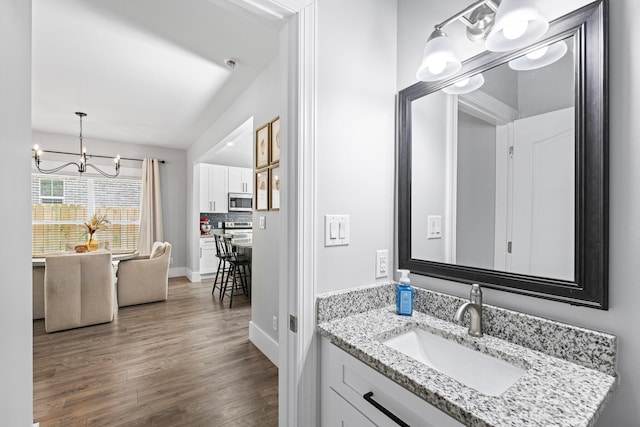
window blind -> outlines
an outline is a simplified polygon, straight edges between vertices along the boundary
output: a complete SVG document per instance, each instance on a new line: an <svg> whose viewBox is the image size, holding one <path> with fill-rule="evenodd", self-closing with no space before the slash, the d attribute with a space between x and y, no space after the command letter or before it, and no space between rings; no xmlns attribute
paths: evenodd
<svg viewBox="0 0 640 427"><path fill-rule="evenodd" d="M67 243L84 243L87 239L85 224L94 213L101 215L105 214L111 223L107 229L96 233L95 238L100 242L109 242L111 249L121 249L136 250L140 223L140 212L142 188L140 179L109 179L89 176L75 177L60 175L46 175L33 173L32 178L32 252L34 256L55 252L64 251Z"/></svg>

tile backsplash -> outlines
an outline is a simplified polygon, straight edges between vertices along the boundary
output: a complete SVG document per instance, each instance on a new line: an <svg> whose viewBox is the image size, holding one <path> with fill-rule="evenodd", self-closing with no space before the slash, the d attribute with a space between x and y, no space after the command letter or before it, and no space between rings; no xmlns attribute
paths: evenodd
<svg viewBox="0 0 640 427"><path fill-rule="evenodd" d="M229 222L231 221L236 222L252 222L252 212L230 212L228 213L200 213L200 218L208 218L213 229L218 228L218 223Z"/></svg>

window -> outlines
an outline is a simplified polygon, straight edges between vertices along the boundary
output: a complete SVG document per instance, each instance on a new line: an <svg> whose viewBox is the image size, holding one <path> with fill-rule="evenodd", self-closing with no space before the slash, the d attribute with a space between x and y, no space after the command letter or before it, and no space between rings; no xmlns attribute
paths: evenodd
<svg viewBox="0 0 640 427"><path fill-rule="evenodd" d="M100 215L105 214L111 223L108 229L100 231L95 236L98 241L109 242L111 249L137 249L138 235L140 225L141 181L134 179L109 179L98 177L75 177L34 174L32 176L32 252L34 256L55 252L64 251L67 243L85 242L87 238L84 223L95 213Z"/></svg>
<svg viewBox="0 0 640 427"><path fill-rule="evenodd" d="M60 179L48 179L42 178L39 183L40 203L45 204L62 204L64 199L64 181Z"/></svg>

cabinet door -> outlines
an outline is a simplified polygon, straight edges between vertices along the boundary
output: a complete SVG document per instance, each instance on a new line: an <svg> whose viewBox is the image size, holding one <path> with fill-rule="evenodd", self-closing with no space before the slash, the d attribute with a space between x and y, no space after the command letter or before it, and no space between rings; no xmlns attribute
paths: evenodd
<svg viewBox="0 0 640 427"><path fill-rule="evenodd" d="M253 170L249 168L229 167L228 170L228 191L232 193L253 193Z"/></svg>
<svg viewBox="0 0 640 427"><path fill-rule="evenodd" d="M212 201L210 197L210 185L211 165L205 164L199 164L200 184L200 204L200 212L213 212L213 205Z"/></svg>
<svg viewBox="0 0 640 427"><path fill-rule="evenodd" d="M218 265L218 259L216 255L215 241L214 238L201 238L200 245L200 274L211 273L215 273L217 269Z"/></svg>
<svg viewBox="0 0 640 427"><path fill-rule="evenodd" d="M321 427L379 427L340 396L333 389L328 389L326 393L322 395L321 406Z"/></svg>
<svg viewBox="0 0 640 427"><path fill-rule="evenodd" d="M211 173L209 182L210 184L210 191L209 191L213 206L212 212L217 213L228 213L228 166L211 165Z"/></svg>
<svg viewBox="0 0 640 427"><path fill-rule="evenodd" d="M249 168L244 168L243 173L243 179L245 186L246 193L253 193L254 182L254 178L253 169Z"/></svg>
<svg viewBox="0 0 640 427"><path fill-rule="evenodd" d="M235 167L228 167L228 191L231 193L245 193L245 187L243 179L243 168Z"/></svg>

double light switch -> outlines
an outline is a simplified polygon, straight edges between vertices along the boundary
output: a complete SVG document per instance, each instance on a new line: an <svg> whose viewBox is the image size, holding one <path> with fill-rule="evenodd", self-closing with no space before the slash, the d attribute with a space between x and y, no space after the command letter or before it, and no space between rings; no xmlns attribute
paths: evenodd
<svg viewBox="0 0 640 427"><path fill-rule="evenodd" d="M325 215L325 246L332 246L349 245L349 215Z"/></svg>

